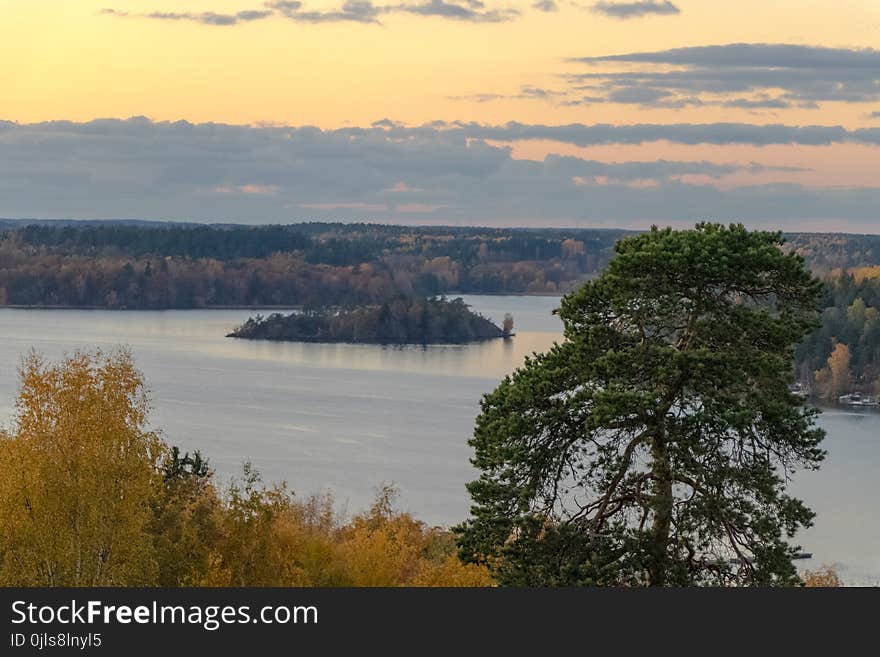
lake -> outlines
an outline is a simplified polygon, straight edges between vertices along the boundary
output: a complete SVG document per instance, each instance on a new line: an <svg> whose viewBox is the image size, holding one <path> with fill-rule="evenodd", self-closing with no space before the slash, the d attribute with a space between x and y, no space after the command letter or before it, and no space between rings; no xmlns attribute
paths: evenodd
<svg viewBox="0 0 880 657"><path fill-rule="evenodd" d="M31 348L54 358L78 348L129 346L150 386L154 405L153 422L169 442L187 450L202 450L222 478L234 476L248 459L271 481L285 480L301 495L330 490L340 504L354 513L368 506L378 485L391 482L401 489L400 505L428 523L449 525L466 517L469 501L463 485L477 474L469 465L470 449L467 444L482 394L491 390L530 353L544 351L560 338L561 323L551 312L559 303L555 297L465 296L474 309L499 322L506 311L514 314L517 337L469 345L414 347L363 345L282 343L228 339L223 336L253 313L247 310L105 311L0 309L0 415L8 425L17 388L17 362ZM798 538L814 559L800 563L808 568L834 564L847 583L880 584L880 528L874 499L880 496L880 414L832 410L824 412L820 424L829 432L825 445L829 455L820 471L800 474L790 489L819 514L815 525Z"/></svg>

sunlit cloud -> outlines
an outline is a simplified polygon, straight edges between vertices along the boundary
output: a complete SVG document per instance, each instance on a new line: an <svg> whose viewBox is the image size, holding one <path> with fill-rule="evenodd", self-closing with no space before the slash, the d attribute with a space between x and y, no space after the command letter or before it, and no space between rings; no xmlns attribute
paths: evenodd
<svg viewBox="0 0 880 657"><path fill-rule="evenodd" d="M297 1L278 0L266 3L267 7L277 11L287 18L298 22L313 23L353 22L358 23L379 23L379 16L382 12L381 8L376 6L369 0L349 0L343 3L339 9L323 11L307 10L303 8L303 3Z"/></svg>
<svg viewBox="0 0 880 657"><path fill-rule="evenodd" d="M496 91L477 91L469 94L449 96L451 100L484 103L507 100L541 100L560 106L587 106L601 104L614 104L636 106L642 109L680 110L689 108L716 107L754 111L759 110L820 109L823 103L836 102L851 104L869 103L880 100L880 51L869 49L839 49L781 44L734 44L673 49L664 51L574 58L569 62L590 66L590 71L559 73L565 84L553 89L523 84L518 93L503 93ZM877 117L875 112L866 116Z"/></svg>
<svg viewBox="0 0 880 657"><path fill-rule="evenodd" d="M271 0L264 3L264 8L245 10L234 13L157 11L146 13L137 13L111 8L102 9L99 14L121 18L134 18L176 22L185 21L214 26L231 26L265 19L275 16L301 23L344 23L381 24L380 18L385 15L404 14L428 17L437 17L449 20L474 23L500 23L512 20L521 14L520 10L513 7L488 7L480 0L425 0L395 4L375 4L370 0L347 0L337 8L324 10L311 9L298 0Z"/></svg>
<svg viewBox="0 0 880 657"><path fill-rule="evenodd" d="M134 17L177 22L183 21L200 23L205 25L220 26L231 26L265 19L273 15L273 10L247 10L231 13L201 12L197 13L187 12L165 12L159 11L141 14L135 14L125 11L120 11L110 8L101 9L101 14L122 17Z"/></svg>
<svg viewBox="0 0 880 657"><path fill-rule="evenodd" d="M442 0L428 0L420 3L387 6L383 10L390 13L405 13L424 16L434 16L460 21L480 23L497 23L509 21L519 16L521 12L513 7L487 8L484 3L479 0L467 0L463 3L449 2Z"/></svg>
<svg viewBox="0 0 880 657"><path fill-rule="evenodd" d="M555 0L538 0L531 5L533 9L543 12L547 13L556 12L559 10L559 6Z"/></svg>
<svg viewBox="0 0 880 657"><path fill-rule="evenodd" d="M277 193L279 187L272 185L244 184L246 185L228 186L220 186L215 188L216 193L229 194L264 195Z"/></svg>
<svg viewBox="0 0 880 657"><path fill-rule="evenodd" d="M601 1L591 6L591 10L595 13L614 18L624 20L639 18L651 15L675 15L681 13L677 5L668 0L644 0L631 2L617 2Z"/></svg>
<svg viewBox="0 0 880 657"><path fill-rule="evenodd" d="M577 58L571 61L603 69L567 75L573 91L583 90L591 92L589 103L603 102L636 104L658 108L678 108L698 104L745 108L789 108L816 109L824 102L865 103L880 100L880 51L871 49L853 49L785 44L766 44L756 43L687 47L651 52L641 52Z"/></svg>
<svg viewBox="0 0 880 657"><path fill-rule="evenodd" d="M441 204L405 203L407 204L399 204L395 206L397 212L408 214L426 214L435 212L447 208L448 206Z"/></svg>
<svg viewBox="0 0 880 657"><path fill-rule="evenodd" d="M567 92L554 90L528 85L523 85L517 93L506 94L500 93L480 93L451 96L447 97L451 100L484 103L500 100L542 100L552 102L563 99L567 96Z"/></svg>

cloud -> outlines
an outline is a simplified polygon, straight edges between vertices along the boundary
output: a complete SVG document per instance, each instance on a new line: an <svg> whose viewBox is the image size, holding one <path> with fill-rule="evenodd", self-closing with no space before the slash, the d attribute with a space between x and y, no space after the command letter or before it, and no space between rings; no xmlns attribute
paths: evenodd
<svg viewBox="0 0 880 657"><path fill-rule="evenodd" d="M630 183L638 181L666 182L679 179L685 176L700 176L712 179L718 179L739 172L757 173L775 171L805 171L799 167L775 167L752 162L746 164L732 163L716 163L705 161L671 161L663 160L608 163L568 156L552 155L546 157L543 162L546 168L550 171L570 177L577 177L582 180L602 178L606 182Z"/></svg>
<svg viewBox="0 0 880 657"><path fill-rule="evenodd" d="M291 12L299 10L304 4L298 0L273 0L275 1L264 2L265 6L282 12Z"/></svg>
<svg viewBox="0 0 880 657"><path fill-rule="evenodd" d="M792 126L781 124L718 123L696 124L635 124L627 125L593 124L544 125L510 122L503 125L491 125L471 123L454 124L467 137L506 142L532 140L554 141L582 147L613 144L639 144L661 141L690 145L703 144L727 145L738 144L761 146L782 144L825 145L847 142L880 145L880 128L849 130L840 126Z"/></svg>
<svg viewBox="0 0 880 657"><path fill-rule="evenodd" d="M543 12L548 13L553 12L557 12L559 8L557 3L553 0L538 0L531 5L533 9Z"/></svg>
<svg viewBox="0 0 880 657"><path fill-rule="evenodd" d="M649 87L631 87L623 87L611 90L607 98L609 102L628 104L640 104L645 105L657 103L665 100L672 96L672 92L666 90Z"/></svg>
<svg viewBox="0 0 880 657"><path fill-rule="evenodd" d="M501 100L521 99L534 100L542 100L553 102L560 98L566 96L565 92L556 91L528 85L523 85L520 89L518 93L511 94L491 93L481 93L451 96L447 98L451 100L483 103Z"/></svg>
<svg viewBox="0 0 880 657"><path fill-rule="evenodd" d="M495 93L477 93L475 94L471 94L452 96L446 97L450 100L457 101L464 101L480 103L485 103L500 100L510 99L520 97L517 95L510 95Z"/></svg>
<svg viewBox="0 0 880 657"><path fill-rule="evenodd" d="M388 118L385 118L372 122L371 126L374 128L384 128L388 129L395 128L404 128L405 124L401 122L392 120Z"/></svg>
<svg viewBox="0 0 880 657"><path fill-rule="evenodd" d="M267 7L276 10L289 19L299 22L314 23L350 22L365 23L379 23L379 15L383 12L382 8L376 6L369 0L348 0L338 10L322 11L305 11L301 2L295 1L282 0L278 1L265 3Z"/></svg>
<svg viewBox="0 0 880 657"><path fill-rule="evenodd" d="M643 17L649 15L675 15L680 13L680 9L675 4L668 0L655 1L651 0L630 2L612 2L602 1L592 5L591 10L595 13L618 19L624 20Z"/></svg>
<svg viewBox="0 0 880 657"><path fill-rule="evenodd" d="M836 218L850 221L849 227L870 226L880 205L880 188L821 189L781 182L792 169L755 163L662 160L610 162L553 154L541 160L516 159L507 144L524 139L548 139L578 144L631 143L662 139L691 143L835 143L845 141L880 144L880 129L847 130L836 126L752 126L745 124L596 126L490 125L436 122L411 127L387 119L370 126L324 130L309 126L250 126L180 122L155 122L141 117L124 120L106 119L87 122L0 123L0 216L71 218L139 218L262 223L328 219L477 224L584 225L639 225L672 221L688 223L701 218L753 221L794 228L803 220ZM751 173L776 182L736 187L729 182Z"/></svg>
<svg viewBox="0 0 880 657"><path fill-rule="evenodd" d="M219 193L230 194L239 194L258 195L275 194L278 190L277 186L269 185L246 184L229 187L230 186L219 186L215 188L215 191Z"/></svg>
<svg viewBox="0 0 880 657"><path fill-rule="evenodd" d="M520 15L520 10L509 7L488 8L481 0L426 0L390 5L378 5L369 0L346 0L338 9L322 10L311 10L298 0L270 0L264 3L264 9L243 10L236 13L219 13L210 11L198 13L158 11L147 13L136 13L110 8L100 9L99 14L124 18L135 18L165 21L184 21L216 26L231 26L278 16L297 22L315 24L349 22L368 24L381 24L380 17L384 15L403 14L442 18L450 20L475 23L498 23L512 20Z"/></svg>
<svg viewBox="0 0 880 657"><path fill-rule="evenodd" d="M479 92L449 98L482 103L501 100L545 100L561 106L586 106L605 103L635 105L645 109L680 109L688 107L718 107L756 112L764 110L817 109L825 102L866 103L880 100L880 51L871 49L850 49L782 44L731 44L575 58L568 61L591 67L587 72L564 73L560 76L565 84L551 90L524 84L519 93Z"/></svg>
<svg viewBox="0 0 880 657"><path fill-rule="evenodd" d="M384 204L373 204L357 202L330 202L326 203L300 203L297 207L319 210L351 210L371 212L384 212L388 210L388 206Z"/></svg>
<svg viewBox="0 0 880 657"><path fill-rule="evenodd" d="M437 16L449 19L470 22L496 23L509 21L520 15L520 11L513 8L487 9L484 4L478 0L469 0L463 4L441 0L428 0L424 2L413 4L404 4L386 7L385 11L406 13L424 16Z"/></svg>
<svg viewBox="0 0 880 657"><path fill-rule="evenodd" d="M779 109L783 109L791 107L791 102L778 98L774 98L764 94L752 99L746 98L737 98L723 102L723 107L728 107L744 109L762 109L766 108Z"/></svg>
<svg viewBox="0 0 880 657"><path fill-rule="evenodd" d="M403 213L418 214L429 214L447 208L447 205L438 204L432 205L420 203L406 203L402 204L399 204L395 206L396 211Z"/></svg>
<svg viewBox="0 0 880 657"><path fill-rule="evenodd" d="M681 107L698 101L702 104L749 109L762 108L816 108L823 102L864 103L880 100L880 51L872 49L829 48L816 46L756 43L701 46L577 58L572 61L598 69L567 76L572 92L605 90L605 94L591 97L590 102L626 102L639 94L653 96L638 104L656 107Z"/></svg>
<svg viewBox="0 0 880 657"><path fill-rule="evenodd" d="M527 85L523 85L520 90L519 97L538 99L551 99L561 95L561 92L546 89Z"/></svg>
<svg viewBox="0 0 880 657"><path fill-rule="evenodd" d="M135 14L125 11L120 11L110 8L101 9L99 14L121 17L134 17L168 21L184 21L216 26L231 26L265 19L273 15L273 10L245 10L230 14L225 13L207 12L194 13L188 12L167 12L157 11L144 14Z"/></svg>

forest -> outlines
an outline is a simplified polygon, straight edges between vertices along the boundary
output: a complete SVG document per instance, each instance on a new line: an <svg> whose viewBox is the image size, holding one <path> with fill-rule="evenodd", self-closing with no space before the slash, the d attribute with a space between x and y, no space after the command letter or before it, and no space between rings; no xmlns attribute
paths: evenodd
<svg viewBox="0 0 880 657"><path fill-rule="evenodd" d="M282 306L358 305L381 302L397 294L433 295L474 293L489 294L563 294L594 277L607 266L616 241L631 231L591 229L523 229L460 227L411 227L373 224L311 223L258 226L186 224L164 224L160 222L32 222L0 220L0 305L156 309L243 306L263 307ZM795 233L787 235L786 249L800 253L814 273L823 277L880 265L880 236Z"/></svg>
<svg viewBox="0 0 880 657"><path fill-rule="evenodd" d="M880 265L880 235L847 234L841 233L788 233L786 237L786 243L783 248L788 251L793 251L804 257L807 265L815 274L823 277L845 269L850 269Z"/></svg>
<svg viewBox="0 0 880 657"><path fill-rule="evenodd" d="M306 311L286 315L275 313L267 317L258 316L249 319L227 336L236 338L314 342L332 342L402 344L462 343L511 336L513 317L505 316L504 327L500 328L484 317L470 310L462 299L407 297L401 296L378 305L345 310L325 309Z"/></svg>
<svg viewBox="0 0 880 657"><path fill-rule="evenodd" d="M604 268L622 231L499 229L430 227L422 228L360 224L299 224L288 226L161 226L118 223L72 225L40 224L13 225L0 235L0 305L94 307L128 309L151 309L249 306L357 305L380 302L398 294L428 296L453 293L557 294L566 292Z"/></svg>
<svg viewBox="0 0 880 657"><path fill-rule="evenodd" d="M819 327L802 341L796 350L796 374L798 382L815 398L835 404L840 396L856 392L872 396L880 395L880 269L863 268L851 271L838 271L825 278L821 310L821 322Z"/></svg>

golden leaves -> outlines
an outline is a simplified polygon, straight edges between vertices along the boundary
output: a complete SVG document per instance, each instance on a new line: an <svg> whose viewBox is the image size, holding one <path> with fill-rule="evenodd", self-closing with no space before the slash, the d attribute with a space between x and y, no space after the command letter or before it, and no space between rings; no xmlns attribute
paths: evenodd
<svg viewBox="0 0 880 657"><path fill-rule="evenodd" d="M208 468L186 468L187 456L181 461L147 426L149 403L144 382L128 352L78 352L53 365L32 352L20 367L21 389L16 405L15 425L10 434L0 434L0 585L53 586L163 585L170 586L484 586L492 584L485 568L460 563L455 554L455 544L449 531L428 527L408 514L393 510L394 490L384 487L370 511L347 520L335 511L329 495L298 500L284 485L265 487L256 472L246 465L243 478L219 493Z"/></svg>
<svg viewBox="0 0 880 657"><path fill-rule="evenodd" d="M126 351L109 354L78 352L53 366L34 353L25 358L20 368L21 392L16 402L15 429L0 445L0 469L2 510L0 514L0 538L4 547L0 559L0 582L33 585L91 586L150 583L154 576L150 537L144 531L151 514L149 505L157 484L156 463L164 448L159 438L145 428L148 404L142 379Z"/></svg>

